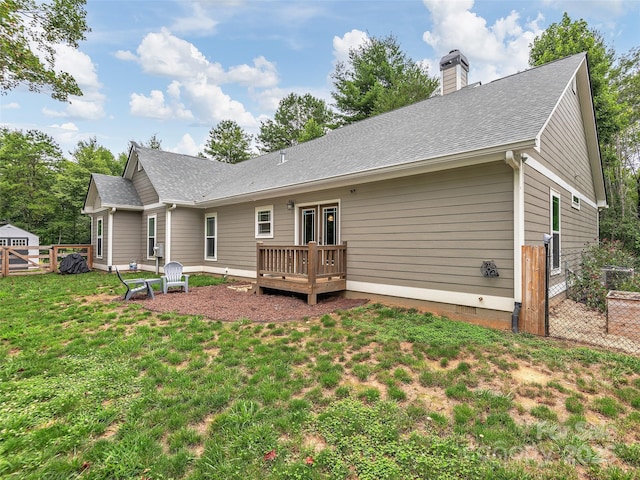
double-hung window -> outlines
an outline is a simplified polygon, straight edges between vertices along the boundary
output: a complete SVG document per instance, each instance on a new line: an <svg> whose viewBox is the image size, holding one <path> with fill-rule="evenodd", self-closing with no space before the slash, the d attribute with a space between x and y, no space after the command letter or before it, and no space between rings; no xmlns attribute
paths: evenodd
<svg viewBox="0 0 640 480"><path fill-rule="evenodd" d="M210 260L217 260L217 218L216 214L208 214L205 218L205 259Z"/></svg>
<svg viewBox="0 0 640 480"><path fill-rule="evenodd" d="M96 221L96 258L102 258L103 254L103 218L99 217Z"/></svg>
<svg viewBox="0 0 640 480"><path fill-rule="evenodd" d="M154 258L155 253L156 239L157 221L157 217L155 214L148 217L147 230L147 258L151 259Z"/></svg>
<svg viewBox="0 0 640 480"><path fill-rule="evenodd" d="M550 208L551 232L552 238L549 245L550 249L550 266L551 274L555 274L560 273L560 262L561 240L561 199L560 194L552 190L550 191Z"/></svg>
<svg viewBox="0 0 640 480"><path fill-rule="evenodd" d="M255 234L256 238L273 238L274 234L273 223L273 206L257 207L256 210L256 219Z"/></svg>

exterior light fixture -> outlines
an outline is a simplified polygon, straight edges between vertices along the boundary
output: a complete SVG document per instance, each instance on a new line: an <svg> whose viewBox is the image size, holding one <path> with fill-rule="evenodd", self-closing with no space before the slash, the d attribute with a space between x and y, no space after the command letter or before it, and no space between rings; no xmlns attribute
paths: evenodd
<svg viewBox="0 0 640 480"><path fill-rule="evenodd" d="M287 209L291 211L292 210L293 210L295 205L294 200L289 200L287 204Z"/></svg>

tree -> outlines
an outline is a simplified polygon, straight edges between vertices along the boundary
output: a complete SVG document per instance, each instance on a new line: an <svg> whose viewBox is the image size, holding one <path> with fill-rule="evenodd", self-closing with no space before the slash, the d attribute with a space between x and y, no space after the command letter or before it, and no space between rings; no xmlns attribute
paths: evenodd
<svg viewBox="0 0 640 480"><path fill-rule="evenodd" d="M413 61L401 49L395 37L390 35L384 38L371 37L358 47L350 50L348 62L339 62L332 74L335 90L332 95L341 114L342 121L347 124L422 100L430 97L438 87L439 81L437 77L429 77L427 67Z"/></svg>
<svg viewBox="0 0 640 480"><path fill-rule="evenodd" d="M539 36L535 38L530 47L529 62L531 66L536 66L577 53L587 52L596 120L600 140L602 145L610 144L614 135L624 127L623 109L618 102L616 89L612 88L611 78L615 56L615 52L607 47L601 35L595 30L589 28L585 20L572 21L565 11L560 23L553 23Z"/></svg>
<svg viewBox="0 0 640 480"><path fill-rule="evenodd" d="M147 148L161 150L161 140L157 138L157 134L153 134L152 136L147 143L143 143L143 146Z"/></svg>
<svg viewBox="0 0 640 480"><path fill-rule="evenodd" d="M26 84L30 91L38 92L47 87L51 89L51 97L57 100L67 101L69 95L83 95L75 79L68 73L56 71L55 67L56 45L63 44L78 49L78 42L85 39L85 34L89 29L85 21L86 13L85 8L86 0L56 0L47 2L38 0L5 0L0 3L0 91L4 94L21 84Z"/></svg>
<svg viewBox="0 0 640 480"><path fill-rule="evenodd" d="M54 189L57 200L58 213L51 225L51 230L56 232L56 242L61 243L88 243L90 239L90 218L81 213L90 179L92 173L99 173L107 175L121 175L124 165L120 157L117 161L110 151L97 143L97 139L93 137L86 141L80 140L75 149L71 152L73 160L62 160L61 166Z"/></svg>
<svg viewBox="0 0 640 480"><path fill-rule="evenodd" d="M529 63L534 67L576 53L587 52L590 77L596 122L600 144L609 208L602 211L600 217L600 237L621 240L627 248L634 249L639 230L636 217L635 182L635 175L629 168L621 142L620 134L627 128L629 119L628 110L618 93L614 83L616 72L614 68L615 52L607 47L602 37L596 30L590 29L584 20L572 21L565 11L561 22L552 24L539 36L535 38L530 47Z"/></svg>
<svg viewBox="0 0 640 480"><path fill-rule="evenodd" d="M227 163L238 163L251 158L251 152L250 148L252 136L248 134L233 120L222 120L216 127L211 129L209 133L209 137L205 145L204 152L206 155L215 160Z"/></svg>
<svg viewBox="0 0 640 480"><path fill-rule="evenodd" d="M257 138L258 147L261 152L272 152L322 136L333 127L334 114L324 101L315 97L308 93L301 96L295 93L290 93L279 102L279 106L274 115L274 119L261 122L260 131Z"/></svg>
<svg viewBox="0 0 640 480"><path fill-rule="evenodd" d="M57 208L57 200L53 191L63 158L59 147L50 136L36 130L30 130L25 133L4 128L0 130L0 219L40 235L42 244L52 242L54 238L49 228L50 222L55 216Z"/></svg>

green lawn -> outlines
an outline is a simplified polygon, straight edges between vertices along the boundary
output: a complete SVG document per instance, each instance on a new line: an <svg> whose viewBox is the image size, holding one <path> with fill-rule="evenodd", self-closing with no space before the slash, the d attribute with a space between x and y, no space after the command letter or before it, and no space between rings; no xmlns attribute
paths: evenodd
<svg viewBox="0 0 640 480"><path fill-rule="evenodd" d="M115 276L93 273L73 276L46 275L0 278L0 477L12 479L411 479L640 479L640 358L561 344L554 341L490 330L411 311L371 305L325 317L284 324L256 324L249 319L233 323L215 322L203 317L151 313L140 306L111 300L124 291ZM213 277L193 275L189 283L194 286L217 282Z"/></svg>

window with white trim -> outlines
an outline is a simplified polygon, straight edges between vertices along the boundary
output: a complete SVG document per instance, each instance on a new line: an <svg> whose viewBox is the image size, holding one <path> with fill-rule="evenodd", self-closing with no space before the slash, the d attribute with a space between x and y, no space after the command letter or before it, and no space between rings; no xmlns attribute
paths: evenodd
<svg viewBox="0 0 640 480"><path fill-rule="evenodd" d="M147 259L153 259L155 254L156 239L157 231L157 215L156 214L148 216L147 229Z"/></svg>
<svg viewBox="0 0 640 480"><path fill-rule="evenodd" d="M580 197L575 194L572 194L572 207L575 209L580 210Z"/></svg>
<svg viewBox="0 0 640 480"><path fill-rule="evenodd" d="M96 258L103 258L103 217L98 217L96 221Z"/></svg>
<svg viewBox="0 0 640 480"><path fill-rule="evenodd" d="M255 211L256 211L256 217L255 234L256 238L274 238L273 211L273 206L265 206L263 207L257 207Z"/></svg>
<svg viewBox="0 0 640 480"><path fill-rule="evenodd" d="M560 262L561 240L561 199L560 194L552 190L550 192L550 226L552 237L549 246L550 266L551 274L556 274L560 273Z"/></svg>
<svg viewBox="0 0 640 480"><path fill-rule="evenodd" d="M205 218L205 260L217 260L217 214L208 214Z"/></svg>
<svg viewBox="0 0 640 480"><path fill-rule="evenodd" d="M8 238L0 238L0 246L8 246Z"/></svg>

